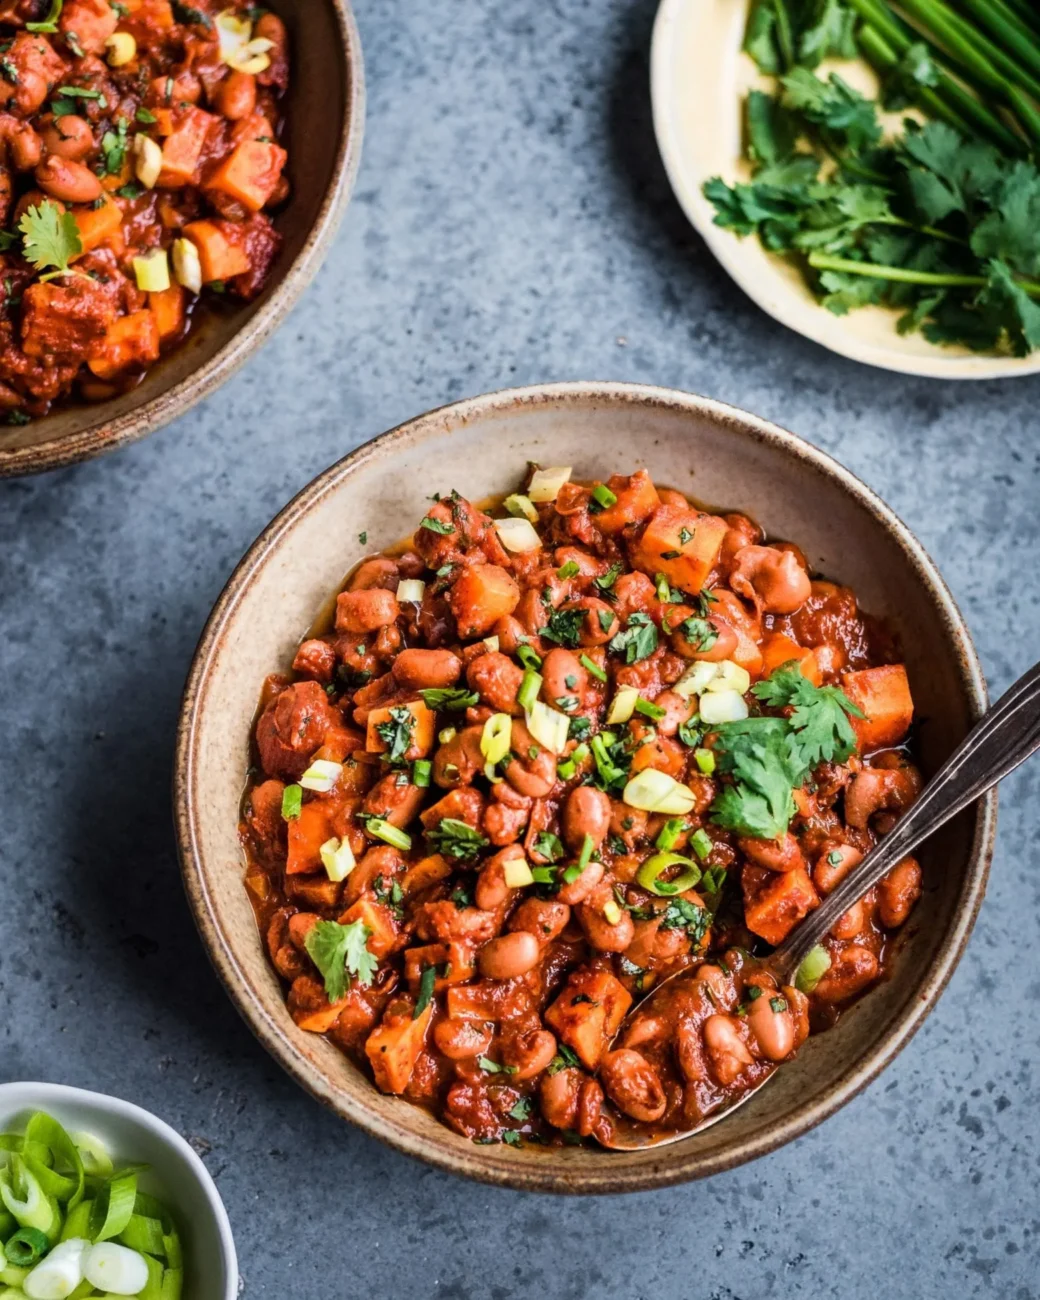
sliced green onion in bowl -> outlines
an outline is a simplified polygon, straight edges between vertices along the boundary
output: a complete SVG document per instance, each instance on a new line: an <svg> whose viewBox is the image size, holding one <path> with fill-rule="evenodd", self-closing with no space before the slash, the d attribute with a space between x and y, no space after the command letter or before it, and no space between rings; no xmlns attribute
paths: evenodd
<svg viewBox="0 0 1040 1300"><path fill-rule="evenodd" d="M561 489L571 478L572 466L537 469L533 472L526 496L530 501L541 504L555 501Z"/></svg>
<svg viewBox="0 0 1040 1300"><path fill-rule="evenodd" d="M640 697L637 697L634 707L635 711L655 722L664 718L666 714L666 710L655 704Z"/></svg>
<svg viewBox="0 0 1040 1300"><path fill-rule="evenodd" d="M485 722L480 739L480 748L487 765L493 767L507 757L510 751L512 732L512 717L504 713L495 713Z"/></svg>
<svg viewBox="0 0 1040 1300"><path fill-rule="evenodd" d="M699 867L690 859L674 852L659 852L647 859L639 868L636 878L638 883L650 892L660 896L674 896L694 887L700 882L702 873ZM685 868L678 876L663 882L659 878L663 872L674 866L681 866Z"/></svg>
<svg viewBox="0 0 1040 1300"><path fill-rule="evenodd" d="M500 652L500 640L499 636L495 635L483 638L483 643L490 652Z"/></svg>
<svg viewBox="0 0 1040 1300"><path fill-rule="evenodd" d="M12 1266L24 1269L32 1267L42 1258L49 1248L49 1238L43 1231L29 1227L22 1227L5 1242L3 1247L7 1263Z"/></svg>
<svg viewBox="0 0 1040 1300"><path fill-rule="evenodd" d="M592 490L591 495L592 500L602 509L608 508L616 504L618 499L615 493L604 484L599 484Z"/></svg>
<svg viewBox="0 0 1040 1300"><path fill-rule="evenodd" d="M815 989L820 981L830 968L832 961L828 951L822 945L818 945L809 952L800 965L795 976L795 987L805 994L811 994Z"/></svg>
<svg viewBox="0 0 1040 1300"><path fill-rule="evenodd" d="M457 736L457 729L449 726L442 729L438 734L438 740L440 744L445 745L449 743Z"/></svg>
<svg viewBox="0 0 1040 1300"><path fill-rule="evenodd" d="M56 1246L32 1269L21 1285L27 1300L67 1300L83 1282L85 1257L92 1244L84 1238L70 1238Z"/></svg>
<svg viewBox="0 0 1040 1300"><path fill-rule="evenodd" d="M404 852L410 850L412 846L412 839L410 835L380 818L369 818L365 828L368 834Z"/></svg>
<svg viewBox="0 0 1040 1300"><path fill-rule="evenodd" d="M503 546L510 552L520 554L532 552L541 548L543 542L532 524L528 519L511 517L506 519L493 521L496 531Z"/></svg>
<svg viewBox="0 0 1040 1300"><path fill-rule="evenodd" d="M578 657L580 662L592 676L602 683L608 682L608 676L605 670L596 663L586 654L582 654Z"/></svg>
<svg viewBox="0 0 1040 1300"><path fill-rule="evenodd" d="M94 1244L86 1253L83 1262L83 1274L92 1286L111 1295L135 1296L144 1291L149 1281L149 1268L144 1256L137 1251L109 1240Z"/></svg>
<svg viewBox="0 0 1040 1300"><path fill-rule="evenodd" d="M399 584L396 593L396 598L399 603L421 603L424 597L426 586L424 581L416 579L402 579Z"/></svg>
<svg viewBox="0 0 1040 1300"><path fill-rule="evenodd" d="M525 671L517 696L518 703L526 712L530 712L537 701L543 680L541 675L531 667Z"/></svg>
<svg viewBox="0 0 1040 1300"><path fill-rule="evenodd" d="M590 754L589 744L581 743L575 749L569 757L559 762L557 768L557 775L564 780L570 780L576 773L578 767Z"/></svg>
<svg viewBox="0 0 1040 1300"><path fill-rule="evenodd" d="M507 860L503 869L503 874L506 885L510 888L524 888L534 883L534 878L529 865L525 858L520 857Z"/></svg>
<svg viewBox="0 0 1040 1300"><path fill-rule="evenodd" d="M709 835L703 828L699 828L691 837L690 844L696 855L703 862L708 858L714 849L714 843Z"/></svg>
<svg viewBox="0 0 1040 1300"><path fill-rule="evenodd" d="M663 851L669 851L673 849L684 831L688 829L688 825L682 818L674 818L667 821L659 834L655 843L657 849Z"/></svg>
<svg viewBox="0 0 1040 1300"><path fill-rule="evenodd" d="M432 770L432 764L430 760L422 759L418 759L413 763L412 778L413 784L418 788L427 788L430 786Z"/></svg>
<svg viewBox="0 0 1040 1300"><path fill-rule="evenodd" d="M689 700L692 696L702 694L718 672L719 664L705 661L697 661L687 668L671 689L683 698Z"/></svg>
<svg viewBox="0 0 1040 1300"><path fill-rule="evenodd" d="M712 750L705 748L697 748L694 752L694 759L699 770L704 775L710 776L715 772L716 766L716 761L715 756Z"/></svg>
<svg viewBox="0 0 1040 1300"><path fill-rule="evenodd" d="M530 709L526 711L526 721L528 729L535 740L556 755L562 754L566 747L569 736L570 718L565 714L551 708L536 699Z"/></svg>
<svg viewBox="0 0 1040 1300"><path fill-rule="evenodd" d="M329 880L337 884L347 878L356 866L355 856L348 840L333 837L320 846L319 852Z"/></svg>
<svg viewBox="0 0 1040 1300"><path fill-rule="evenodd" d="M620 686L611 704L607 717L608 724L615 725L626 723L632 718L640 694L635 686Z"/></svg>
<svg viewBox="0 0 1040 1300"><path fill-rule="evenodd" d="M690 789L667 774L656 769L645 768L627 782L622 796L625 803L642 811L662 813L671 816L683 815L692 811L697 799Z"/></svg>
<svg viewBox="0 0 1040 1300"><path fill-rule="evenodd" d="M516 655L524 668L537 672L542 666L542 659L529 644L522 643L517 647Z"/></svg>
<svg viewBox="0 0 1040 1300"><path fill-rule="evenodd" d="M506 497L503 503L504 507L511 516L524 518L533 524L538 523L538 511L529 497L522 494L513 494Z"/></svg>
<svg viewBox="0 0 1040 1300"><path fill-rule="evenodd" d="M328 793L333 789L343 770L342 764L326 760L315 760L303 774L300 778L299 783L302 788L319 793Z"/></svg>
<svg viewBox="0 0 1040 1300"><path fill-rule="evenodd" d="M706 692L714 692L735 691L742 695L746 694L751 685L750 675L746 669L731 660L723 660L716 665L717 671L705 687Z"/></svg>
<svg viewBox="0 0 1040 1300"><path fill-rule="evenodd" d="M723 690L725 691L707 692L700 697L699 712L702 721L710 725L741 721L749 717L749 708L743 695L735 690Z"/></svg>

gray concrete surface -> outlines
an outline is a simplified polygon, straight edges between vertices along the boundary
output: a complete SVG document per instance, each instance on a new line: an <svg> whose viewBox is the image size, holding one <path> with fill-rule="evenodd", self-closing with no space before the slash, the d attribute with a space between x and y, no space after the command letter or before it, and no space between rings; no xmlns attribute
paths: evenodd
<svg viewBox="0 0 1040 1300"><path fill-rule="evenodd" d="M992 688L999 690L1036 658L1040 638L1038 380L951 386L878 373L832 356L772 323L732 287L687 228L666 186L649 125L646 63L654 0L358 0L371 97L365 155L356 198L320 282L259 358L194 414L119 455L37 480L0 484L0 649L4 744L0 752L0 1079L42 1078L111 1090L155 1110L193 1138L219 1182L236 1233L247 1294L260 1300L599 1298L682 1300L1040 1295L1038 962L1037 763L1007 783L991 891L966 957L929 1024L879 1082L819 1130L755 1165L683 1189L586 1203L510 1194L466 1184L406 1160L333 1119L281 1074L239 1020L211 974L180 895L168 808L172 737L184 671L207 611L241 552L279 506L334 458L400 420L457 396L543 379L618 378L678 386L734 402L800 431L857 471L891 503L937 557L976 635Z"/></svg>

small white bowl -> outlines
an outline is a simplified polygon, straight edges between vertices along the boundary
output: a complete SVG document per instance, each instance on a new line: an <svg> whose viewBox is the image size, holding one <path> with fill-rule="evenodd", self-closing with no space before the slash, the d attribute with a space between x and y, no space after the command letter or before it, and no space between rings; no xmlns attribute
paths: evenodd
<svg viewBox="0 0 1040 1300"><path fill-rule="evenodd" d="M213 1180L198 1156L174 1129L144 1109L117 1098L69 1086L46 1083L19 1082L0 1084L0 1133L20 1129L33 1111L42 1110L56 1118L67 1130L90 1132L104 1143L117 1163L147 1163L151 1168L141 1179L143 1190L162 1198L175 1218L181 1234L185 1259L184 1294L187 1300L237 1300L239 1284L237 1258L228 1217Z"/></svg>
<svg viewBox="0 0 1040 1300"><path fill-rule="evenodd" d="M899 312L882 307L866 306L839 318L816 302L798 267L767 251L754 235L743 238L714 224L715 208L702 194L703 183L718 174L729 183L749 178L742 142L742 105L751 87L772 88L772 79L760 77L752 60L741 51L749 0L661 0L654 28L651 56L651 86L655 135L673 189L687 216L723 268L757 305L783 324L835 352L861 362L894 371L940 379L987 379L1029 375L1040 371L1040 351L1023 358L975 354L963 348L933 346L919 333L900 336L895 327ZM877 81L866 62L845 62L831 65L866 95L876 95Z"/></svg>

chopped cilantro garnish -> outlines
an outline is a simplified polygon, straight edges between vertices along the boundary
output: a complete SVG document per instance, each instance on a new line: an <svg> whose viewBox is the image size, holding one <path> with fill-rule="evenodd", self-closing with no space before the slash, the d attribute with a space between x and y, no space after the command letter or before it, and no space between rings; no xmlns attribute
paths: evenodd
<svg viewBox="0 0 1040 1300"><path fill-rule="evenodd" d="M348 974L357 978L360 984L367 987L378 968L378 961L367 948L367 941L373 932L360 920L344 925L334 921L318 920L307 934L305 944L308 953L324 979L326 994L331 1002L337 1002L345 996L348 986Z"/></svg>
<svg viewBox="0 0 1040 1300"><path fill-rule="evenodd" d="M479 694L460 688L427 688L419 692L427 706L432 709L437 709L451 711L461 711L479 704Z"/></svg>
<svg viewBox="0 0 1040 1300"><path fill-rule="evenodd" d="M388 748L383 757L392 764L397 764L404 760L405 755L410 746L416 720L415 715L405 706L394 706L389 709L390 720L376 724L375 728L379 737Z"/></svg>
<svg viewBox="0 0 1040 1300"><path fill-rule="evenodd" d="M465 861L476 857L489 842L484 836L463 821L452 818L445 818L427 832L427 837L441 855L460 861Z"/></svg>
<svg viewBox="0 0 1040 1300"><path fill-rule="evenodd" d="M609 648L613 653L625 654L626 664L633 664L650 656L658 647L658 629L648 615L638 612L630 615L624 630L615 635L609 643Z"/></svg>

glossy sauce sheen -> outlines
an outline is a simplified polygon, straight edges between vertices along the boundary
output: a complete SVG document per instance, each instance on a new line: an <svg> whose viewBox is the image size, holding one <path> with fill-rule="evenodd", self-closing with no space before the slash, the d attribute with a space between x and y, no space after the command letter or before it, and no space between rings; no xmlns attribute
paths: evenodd
<svg viewBox="0 0 1040 1300"><path fill-rule="evenodd" d="M166 0L66 0L53 33L27 30L48 15L51 0L9 0L0 7L0 226L9 234L0 257L0 423L21 424L70 396L99 401L135 386L157 360L184 341L199 305L254 299L264 286L281 241L268 213L288 198L287 155L278 143L289 76L287 39L282 21L270 12L257 17L251 36L272 42L266 68L254 74L232 69L222 58L215 19L223 12L244 16L254 10L245 0L197 0L175 5ZM70 263L75 272L48 279L22 255L22 221L27 211L47 206L73 215L83 252ZM182 288L170 266L170 289L152 293L139 288L133 260L185 238L200 252L203 295ZM152 189L139 183L136 161L139 137L161 150L162 166ZM112 66L121 57L111 41L132 39L129 61Z"/></svg>
<svg viewBox="0 0 1040 1300"><path fill-rule="evenodd" d="M650 1137L691 1126L742 1096L882 975L890 941L920 893L920 868L909 858L841 920L826 942L832 965L811 995L774 985L756 964L883 834L917 794L921 778L902 750L913 711L896 647L883 625L861 612L850 589L810 578L796 546L769 544L746 515L710 515L640 473L608 480L615 503L598 510L588 487L566 483L555 502L537 507L542 549L521 555L504 550L488 513L454 495L433 505L410 545L360 564L337 599L333 626L321 621L297 653L292 672L264 683L241 829L248 858L247 885L271 960L288 987L289 1011L302 1029L326 1034L389 1091L428 1108L461 1134L479 1142L609 1142L618 1123ZM703 774L678 729L697 708L671 689L693 663L724 659L744 667L755 682L794 662L811 682L841 686L866 716L855 721L858 749L845 763L819 763L796 797L790 832L777 843L740 835L715 823L711 808L728 778ZM628 684L665 714L611 726L628 773L607 792L590 756L560 775L578 740L558 756L532 741L519 703L524 644L541 658L542 702L589 721L589 738L601 732L615 691ZM623 782L645 767L668 773L694 793L673 849L692 858L691 838L703 831L699 867L712 871L712 887L660 895L636 878L670 818L624 804ZM364 922L377 968L369 984L354 978L342 999L332 1005L306 942L317 921ZM426 688L469 689L478 702L413 724L409 749L393 767L369 715L408 704L421 715ZM304 793L301 816L285 823L283 793L316 758L343 764L330 793ZM512 717L509 753L489 781L479 744L486 721L501 712ZM465 823L481 840L474 855L457 859L436 837L444 818ZM322 868L320 844L349 841L358 865L337 885ZM656 645L634 660L608 644L621 629L652 624ZM659 980L686 968L664 1005L633 1016L615 1043L624 1016ZM406 853L376 839L357 815L385 817L412 837ZM422 604L398 603L394 594L402 578L426 582ZM506 884L510 862L552 876L521 887ZM705 616L716 641L698 646L686 621ZM416 757L433 764L429 788L412 784ZM424 970L433 967L432 998L421 1006ZM554 864L545 835L557 837L561 856ZM554 626L573 649L543 635Z"/></svg>

